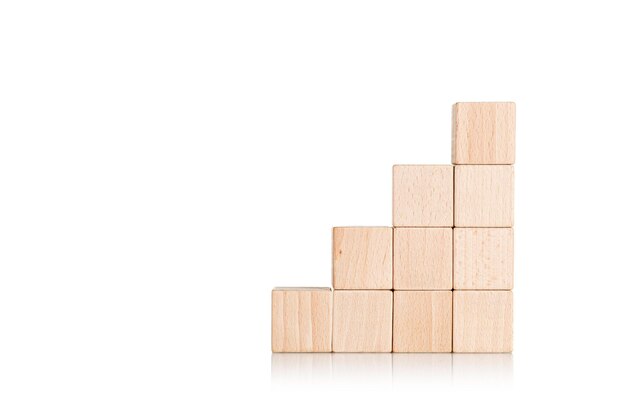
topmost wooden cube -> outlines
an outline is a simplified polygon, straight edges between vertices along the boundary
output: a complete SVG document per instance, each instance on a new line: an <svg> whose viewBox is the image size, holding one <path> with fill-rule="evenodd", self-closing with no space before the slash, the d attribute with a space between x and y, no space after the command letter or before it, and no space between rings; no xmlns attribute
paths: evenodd
<svg viewBox="0 0 626 417"><path fill-rule="evenodd" d="M514 164L515 160L515 102L485 102L483 103L456 103L453 107L452 160L452 164L499 164L503 165Z"/></svg>

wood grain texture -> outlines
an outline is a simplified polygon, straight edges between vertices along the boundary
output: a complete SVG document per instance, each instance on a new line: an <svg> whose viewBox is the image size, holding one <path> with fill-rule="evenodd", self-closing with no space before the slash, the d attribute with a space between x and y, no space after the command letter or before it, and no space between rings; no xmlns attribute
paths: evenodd
<svg viewBox="0 0 626 417"><path fill-rule="evenodd" d="M513 250L514 246L513 228L454 228L454 289L493 290L509 290L513 288L513 271L514 259Z"/></svg>
<svg viewBox="0 0 626 417"><path fill-rule="evenodd" d="M333 343L333 352L391 352L392 346L392 329L393 297L391 291L370 291L335 290L334 295Z"/></svg>
<svg viewBox="0 0 626 417"><path fill-rule="evenodd" d="M453 352L511 352L513 347L513 295L511 291L453 291Z"/></svg>
<svg viewBox="0 0 626 417"><path fill-rule="evenodd" d="M452 291L394 291L393 342L393 352L451 352L452 348Z"/></svg>
<svg viewBox="0 0 626 417"><path fill-rule="evenodd" d="M515 164L515 126L516 122L515 111L515 103L509 102L488 102L484 103L456 103L453 108L452 164Z"/></svg>
<svg viewBox="0 0 626 417"><path fill-rule="evenodd" d="M393 229L389 227L335 227L333 231L333 285L335 289L392 289L392 256Z"/></svg>
<svg viewBox="0 0 626 417"><path fill-rule="evenodd" d="M454 208L454 227L513 227L514 183L514 168L510 165L456 165L455 169Z"/></svg>
<svg viewBox="0 0 626 417"><path fill-rule="evenodd" d="M403 290L452 290L453 262L453 235L452 228L394 228L394 259L393 288Z"/></svg>
<svg viewBox="0 0 626 417"><path fill-rule="evenodd" d="M453 223L453 167L445 165L394 165L393 170L393 225L403 227L451 227Z"/></svg>
<svg viewBox="0 0 626 417"><path fill-rule="evenodd" d="M332 292L330 288L277 288L272 291L272 352L331 352L332 318Z"/></svg>

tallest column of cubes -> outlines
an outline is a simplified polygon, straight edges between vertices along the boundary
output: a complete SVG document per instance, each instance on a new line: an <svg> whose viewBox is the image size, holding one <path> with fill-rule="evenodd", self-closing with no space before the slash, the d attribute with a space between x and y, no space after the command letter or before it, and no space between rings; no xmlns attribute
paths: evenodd
<svg viewBox="0 0 626 417"><path fill-rule="evenodd" d="M513 223L515 136L515 103L456 103L453 108L453 137L452 158L455 180L454 245L453 352L512 352L513 289Z"/></svg>

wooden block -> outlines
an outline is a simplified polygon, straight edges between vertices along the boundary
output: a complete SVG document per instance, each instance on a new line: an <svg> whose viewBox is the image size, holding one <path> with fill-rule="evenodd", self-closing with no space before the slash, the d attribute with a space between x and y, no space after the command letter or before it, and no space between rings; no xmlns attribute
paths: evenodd
<svg viewBox="0 0 626 417"><path fill-rule="evenodd" d="M486 103L456 103L453 107L453 131L452 164L515 164L515 103L509 102L488 102Z"/></svg>
<svg viewBox="0 0 626 417"><path fill-rule="evenodd" d="M332 299L332 292L330 288L275 288L272 292L272 352L331 352L332 311L333 306Z"/></svg>
<svg viewBox="0 0 626 417"><path fill-rule="evenodd" d="M452 348L452 291L394 291L393 340L393 352L451 352Z"/></svg>
<svg viewBox="0 0 626 417"><path fill-rule="evenodd" d="M333 352L391 352L392 346L392 325L393 297L391 291L378 291L364 290L360 291L344 290L335 290L334 295L333 344Z"/></svg>
<svg viewBox="0 0 626 417"><path fill-rule="evenodd" d="M453 352L511 352L513 335L513 295L511 291L453 291Z"/></svg>
<svg viewBox="0 0 626 417"><path fill-rule="evenodd" d="M335 227L333 231L333 285L335 289L392 289L392 255L393 229L389 227Z"/></svg>
<svg viewBox="0 0 626 417"><path fill-rule="evenodd" d="M403 290L452 290L453 245L452 228L394 228L394 255L393 288Z"/></svg>
<svg viewBox="0 0 626 417"><path fill-rule="evenodd" d="M453 167L444 165L394 165L393 170L393 225L403 227L451 227L453 223Z"/></svg>
<svg viewBox="0 0 626 417"><path fill-rule="evenodd" d="M459 165L455 167L454 212L454 227L513 227L514 178L514 170L512 165Z"/></svg>
<svg viewBox="0 0 626 417"><path fill-rule="evenodd" d="M454 289L481 290L509 290L513 288L513 228L454 228Z"/></svg>

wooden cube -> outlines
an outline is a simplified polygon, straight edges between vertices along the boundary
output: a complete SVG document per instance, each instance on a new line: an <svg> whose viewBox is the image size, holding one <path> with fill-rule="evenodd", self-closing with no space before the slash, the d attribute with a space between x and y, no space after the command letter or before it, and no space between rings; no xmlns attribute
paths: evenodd
<svg viewBox="0 0 626 417"><path fill-rule="evenodd" d="M452 228L395 228L393 249L394 255L393 288L401 290L452 290L453 262L453 237Z"/></svg>
<svg viewBox="0 0 626 417"><path fill-rule="evenodd" d="M514 175L513 165L459 165L455 167L454 212L454 227L513 227Z"/></svg>
<svg viewBox="0 0 626 417"><path fill-rule="evenodd" d="M453 167L444 165L394 165L393 170L393 225L401 227L451 227L453 223Z"/></svg>
<svg viewBox="0 0 626 417"><path fill-rule="evenodd" d="M513 295L511 291L453 291L453 352L511 352L513 336Z"/></svg>
<svg viewBox="0 0 626 417"><path fill-rule="evenodd" d="M453 106L453 131L452 164L513 164L515 160L515 103L509 102L489 102L485 103L458 103Z"/></svg>
<svg viewBox="0 0 626 417"><path fill-rule="evenodd" d="M393 352L451 352L452 348L452 291L394 291L393 340Z"/></svg>
<svg viewBox="0 0 626 417"><path fill-rule="evenodd" d="M330 288L275 288L272 292L272 352L331 352L332 312L333 305L332 298L332 292Z"/></svg>
<svg viewBox="0 0 626 417"><path fill-rule="evenodd" d="M454 228L454 289L479 290L509 290L513 288L513 228Z"/></svg>
<svg viewBox="0 0 626 417"><path fill-rule="evenodd" d="M393 229L389 227L335 227L333 231L333 285L335 289L392 289L392 284L393 265L392 260Z"/></svg>
<svg viewBox="0 0 626 417"><path fill-rule="evenodd" d="M392 346L392 329L393 297L391 291L369 291L335 290L334 295L333 344L333 352L391 352Z"/></svg>

